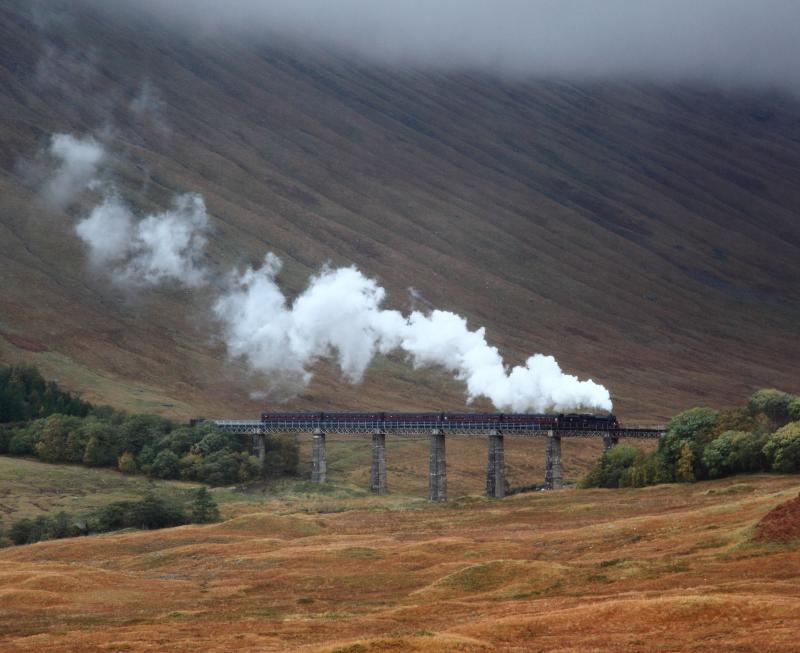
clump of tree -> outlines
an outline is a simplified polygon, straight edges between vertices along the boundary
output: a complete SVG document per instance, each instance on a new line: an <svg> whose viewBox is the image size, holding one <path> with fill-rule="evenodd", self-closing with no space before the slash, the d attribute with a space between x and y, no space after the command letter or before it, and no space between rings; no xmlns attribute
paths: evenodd
<svg viewBox="0 0 800 653"><path fill-rule="evenodd" d="M756 391L744 407L721 411L706 408L693 408L672 418L655 451L647 453L630 445L622 444L607 451L581 483L583 487L638 487L666 482L683 482L719 478L736 474L772 471L786 473L800 473L800 397L773 389Z"/></svg>
<svg viewBox="0 0 800 653"><path fill-rule="evenodd" d="M56 381L46 381L35 365L23 365L0 366L0 423L9 422L21 422L57 413L68 415L86 416L90 409L90 404L82 400L76 395L60 389Z"/></svg>
<svg viewBox="0 0 800 653"><path fill-rule="evenodd" d="M34 366L18 366L0 369L0 381L7 379L5 386L0 383L0 397L11 397L4 405L13 407L0 415L0 421L25 422L0 430L0 454L34 456L46 462L81 464L89 466L115 468L126 474L144 474L154 478L196 481L212 485L222 485L296 474L299 459L298 448L293 439L266 435L266 455L264 463L248 452L248 441L241 436L224 432L209 422L200 422L191 426L178 424L158 415L142 414L127 415L108 406L94 406L60 390L55 382L46 383Z"/></svg>
<svg viewBox="0 0 800 653"><path fill-rule="evenodd" d="M191 523L211 523L219 520L218 506L208 489L204 487L194 492L189 506L151 493L137 501L120 501L109 504L85 516L75 517L63 511L51 517L45 515L19 520L12 525L8 533L8 540L17 545L29 544L41 541L116 531L129 528L147 530L166 528Z"/></svg>

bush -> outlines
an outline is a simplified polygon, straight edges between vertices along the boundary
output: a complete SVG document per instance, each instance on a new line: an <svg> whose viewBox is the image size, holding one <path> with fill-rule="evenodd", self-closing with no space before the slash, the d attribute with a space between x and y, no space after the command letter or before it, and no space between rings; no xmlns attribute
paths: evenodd
<svg viewBox="0 0 800 653"><path fill-rule="evenodd" d="M786 473L795 473L800 472L800 420L785 425L768 438L763 450L774 471Z"/></svg>

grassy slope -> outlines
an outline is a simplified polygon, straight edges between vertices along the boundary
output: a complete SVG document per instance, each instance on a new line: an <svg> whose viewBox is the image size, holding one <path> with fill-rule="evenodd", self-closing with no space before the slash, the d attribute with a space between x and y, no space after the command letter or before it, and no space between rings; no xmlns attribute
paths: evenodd
<svg viewBox="0 0 800 653"><path fill-rule="evenodd" d="M0 553L1 651L127 650L280 651L553 651L706 651L711 641L718 650L794 652L800 616L796 546L754 545L750 540L754 523L773 506L798 494L797 478L754 476L709 483L617 491L567 491L521 495L496 503L473 497L436 507L398 496L384 498L286 494L260 504L229 504L230 519L222 524L87 538L6 549Z"/></svg>
<svg viewBox="0 0 800 653"><path fill-rule="evenodd" d="M139 498L150 491L184 500L188 498L190 490L198 488L198 484L167 481L153 481L141 476L126 476L115 471L68 465L54 465L28 459L0 456L0 516L6 526L26 517L35 517L41 514L53 515L62 510L74 515L80 515L112 502Z"/></svg>
<svg viewBox="0 0 800 653"><path fill-rule="evenodd" d="M0 359L30 358L94 398L175 415L255 413L261 406L247 397L258 385L211 340L207 295L169 290L133 295L108 287L87 271L84 254L69 227L72 217L45 208L18 168L20 159L31 159L54 130L81 133L111 125L116 155L110 172L129 199L145 209L166 205L174 192L202 191L216 220L208 263L221 273L235 263L259 260L269 248L287 259L283 281L295 291L322 262L355 263L389 288L391 305L408 308L405 288L413 285L437 306L464 312L474 325L486 324L491 338L515 361L536 350L555 354L565 368L610 385L623 418L660 418L700 401L715 404L738 401L757 386L775 385L796 391L798 361L800 160L799 103L787 97L626 84L513 83L481 77L380 70L330 55L253 46L206 35L194 39L134 16L110 17L60 2L71 10L43 27L34 23L29 3L18 0L0 8ZM324 367L297 407L451 407L461 403L460 388L436 372L412 373L397 359L379 361L361 387L342 387L334 370ZM144 79L149 79L163 97L159 120L133 115L127 106Z"/></svg>

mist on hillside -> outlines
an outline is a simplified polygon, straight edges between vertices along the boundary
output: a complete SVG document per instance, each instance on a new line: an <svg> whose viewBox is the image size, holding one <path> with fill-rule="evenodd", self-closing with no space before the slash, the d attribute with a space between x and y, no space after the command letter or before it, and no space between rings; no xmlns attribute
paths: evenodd
<svg viewBox="0 0 800 653"><path fill-rule="evenodd" d="M751 84L798 88L800 73L795 63L800 57L800 4L791 0L702 0L648 0L451 0L424 2L417 0L343 0L334 3L323 0L233 0L223 3L210 0L117 0L103 5L118 11L153 12L201 39L221 33L250 36L265 42L284 37L299 43L318 44L363 56L369 61L450 70L473 70L517 76L580 79L619 77L667 81L707 81L725 84Z"/></svg>

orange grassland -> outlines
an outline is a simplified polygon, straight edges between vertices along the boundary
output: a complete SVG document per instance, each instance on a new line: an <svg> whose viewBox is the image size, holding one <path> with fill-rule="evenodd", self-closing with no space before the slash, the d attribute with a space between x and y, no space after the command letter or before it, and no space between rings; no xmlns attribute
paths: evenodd
<svg viewBox="0 0 800 653"><path fill-rule="evenodd" d="M411 495L351 496L335 491L226 503L223 523L150 532L133 532L12 547L0 552L0 651L577 651L798 651L800 647L800 555L797 544L754 543L754 526L769 509L799 494L800 478L763 475L714 482L630 490L568 490L518 494L496 502L468 495L442 505L430 505Z"/></svg>

